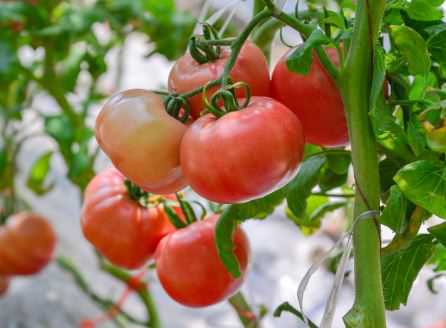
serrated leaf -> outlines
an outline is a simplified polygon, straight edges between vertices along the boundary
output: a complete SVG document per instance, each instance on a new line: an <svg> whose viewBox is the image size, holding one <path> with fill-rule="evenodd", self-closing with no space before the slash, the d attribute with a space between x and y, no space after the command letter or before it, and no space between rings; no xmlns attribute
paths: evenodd
<svg viewBox="0 0 446 328"><path fill-rule="evenodd" d="M414 75L421 74L427 74L430 70L431 63L426 42L418 32L407 26L402 25L400 26L391 26L391 35L395 44L407 62L409 68L409 72Z"/></svg>
<svg viewBox="0 0 446 328"><path fill-rule="evenodd" d="M405 196L411 201L437 216L444 218L446 218L446 168L443 162L430 160L421 160L409 164L405 166L395 175L394 179Z"/></svg>
<svg viewBox="0 0 446 328"><path fill-rule="evenodd" d="M54 187L54 183L47 183L47 177L51 167L51 161L53 154L52 150L43 154L34 162L28 175L26 185L30 189L39 196L43 195L48 192Z"/></svg>
<svg viewBox="0 0 446 328"><path fill-rule="evenodd" d="M315 29L310 36L303 45L298 47L291 53L287 59L287 66L290 71L295 72L301 74L308 74L311 66L313 53L313 48L330 43L330 39L319 29Z"/></svg>
<svg viewBox="0 0 446 328"><path fill-rule="evenodd" d="M429 228L428 229L429 232L441 243L445 246L446 246L446 223L441 223L443 224L436 225Z"/></svg>
<svg viewBox="0 0 446 328"><path fill-rule="evenodd" d="M407 304L408 297L413 284L420 270L429 259L433 253L434 248L433 237L429 235L420 235L414 239L410 246L395 253L388 255L382 257L382 265L383 287L386 309L391 310L395 310L399 309L401 304Z"/></svg>
<svg viewBox="0 0 446 328"><path fill-rule="evenodd" d="M306 198L310 195L312 190L318 182L320 172L326 161L326 156L313 156L303 162L296 177L289 185L287 200L288 207L296 217L302 217L305 215L306 207Z"/></svg>
<svg viewBox="0 0 446 328"><path fill-rule="evenodd" d="M390 188L390 195L387 201L386 206L380 218L380 222L388 227L398 234L403 233L408 223L407 216L407 200L401 191L398 187L395 185Z"/></svg>

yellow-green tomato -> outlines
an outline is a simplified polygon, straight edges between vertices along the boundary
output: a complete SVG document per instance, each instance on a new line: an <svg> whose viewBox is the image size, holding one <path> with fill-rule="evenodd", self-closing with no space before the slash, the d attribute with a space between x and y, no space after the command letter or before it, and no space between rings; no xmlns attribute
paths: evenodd
<svg viewBox="0 0 446 328"><path fill-rule="evenodd" d="M161 194L173 193L183 189L186 185L179 163L179 149L182 138L186 130L186 126L168 114L165 110L162 98L153 92L141 89L132 89L114 94L105 104L96 120L96 138L100 146L118 169L127 177L146 191Z"/></svg>

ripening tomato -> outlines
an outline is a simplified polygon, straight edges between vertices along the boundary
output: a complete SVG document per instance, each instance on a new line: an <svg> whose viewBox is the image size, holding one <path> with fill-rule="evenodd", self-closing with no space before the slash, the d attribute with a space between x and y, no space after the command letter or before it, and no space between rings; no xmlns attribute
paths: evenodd
<svg viewBox="0 0 446 328"><path fill-rule="evenodd" d="M302 129L298 118L286 107L273 99L264 97L252 97L248 106L238 111L231 112L218 119L210 113L194 121L184 136L181 146L181 164L183 172L193 190L209 200L221 203L233 203L242 202L257 198L269 193L285 185L295 174L303 155L304 141Z"/></svg>
<svg viewBox="0 0 446 328"><path fill-rule="evenodd" d="M4 277L0 276L0 297L1 297L6 294L7 291L9 287L10 281L11 280L7 277Z"/></svg>
<svg viewBox="0 0 446 328"><path fill-rule="evenodd" d="M102 150L106 153L118 170L146 191L161 194L166 194L178 191L185 187L186 183L179 165L179 145L187 127L166 113L161 97L149 91L140 89L131 89L114 95L107 101L96 120L96 138Z"/></svg>
<svg viewBox="0 0 446 328"><path fill-rule="evenodd" d="M33 213L22 212L14 215L9 218L6 225L0 228L0 276L25 275L29 275L37 273L43 269L50 261L56 244L56 238L52 227L45 219L38 215Z"/></svg>
<svg viewBox="0 0 446 328"><path fill-rule="evenodd" d="M313 53L313 61L309 73L304 75L293 72L288 69L286 62L290 53L284 55L275 67L272 77L272 89L273 97L289 107L299 118L303 127L306 142L322 146L332 147L344 145L348 143L348 131L342 98L340 92L332 78L319 61L315 53ZM338 61L336 49L330 48L325 51L336 65Z"/></svg>
<svg viewBox="0 0 446 328"><path fill-rule="evenodd" d="M172 233L163 238L158 247L156 254L156 269L161 284L165 290L174 300L183 305L193 307L203 307L217 303L236 292L242 283L244 279L250 257L250 251L248 239L242 229L238 227L233 236L234 252L240 264L241 276L237 278L232 277L220 259L215 245L215 226L219 217L214 215L203 221L199 221Z"/></svg>
<svg viewBox="0 0 446 328"><path fill-rule="evenodd" d="M184 93L205 85L208 82L219 78L223 72L225 64L230 54L229 48L222 48L219 60L203 64L197 63L188 52L182 56L174 65L170 73L168 81L168 87L171 92L180 93ZM270 80L268 64L266 59L262 52L256 45L248 40L243 46L232 70L230 76L233 82L244 81L250 86L251 94L255 96L270 96ZM204 108L202 93L188 99L191 107L191 115L196 118L199 117L200 113ZM209 90L208 97L219 88L215 87ZM236 91L238 96L244 97L242 89Z"/></svg>
<svg viewBox="0 0 446 328"><path fill-rule="evenodd" d="M167 217L161 204L153 204L153 206L144 207L130 197L124 183L125 178L116 168L109 168L98 174L89 184L86 189L84 203L81 216L81 223L83 232L87 240L91 242L103 256L116 265L130 269L135 269L141 267L152 257L159 242L163 236L174 230Z"/></svg>

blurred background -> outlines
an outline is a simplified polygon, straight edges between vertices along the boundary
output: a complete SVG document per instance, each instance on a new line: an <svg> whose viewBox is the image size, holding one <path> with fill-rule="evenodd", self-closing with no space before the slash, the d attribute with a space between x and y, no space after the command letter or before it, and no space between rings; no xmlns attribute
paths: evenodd
<svg viewBox="0 0 446 328"><path fill-rule="evenodd" d="M3 200L11 196L11 189L19 208L30 208L47 218L56 229L59 243L56 253L71 258L97 293L115 299L124 287L98 269L93 250L81 233L79 221L82 190L94 173L108 165L108 160L97 149L91 129L100 106L114 92L130 88L164 89L172 62L185 51L188 39L196 27L197 19L221 16L220 27L229 16L228 34L235 33L252 16L252 1L192 0L167 1L97 0L71 1L27 0L27 1L0 1L0 70L1 148L4 156L13 156L6 152L10 143L19 148L14 167L0 172L0 185ZM261 325L265 328L300 327L294 317L285 314L280 318L273 318L272 311L283 302L297 303L296 294L298 284L307 270L340 236L344 227L344 212L338 211L326 218L320 231L307 238L300 229L284 218L283 209L279 209L266 221L251 221L243 224L252 244L253 263L243 290L249 301L256 308L264 307L269 310ZM52 264L34 277L14 279L6 297L0 298L0 328L53 328L78 327L80 320L98 315L101 311L56 264ZM446 280L436 280L436 295L429 290L425 282L436 274L427 267L416 282L407 306L397 313L389 313L389 328L426 328L441 320L446 320ZM154 273L150 272L148 279L165 326L169 328L241 327L231 307L225 303L203 309L189 309L175 303L160 288ZM334 275L323 267L315 274L307 290L305 301L305 312L317 322L322 315ZM334 327L343 327L341 316L350 308L354 293L350 275L342 288ZM124 307L137 316L144 316L144 310L133 295ZM271 64L287 49L276 36L273 41ZM294 46L300 39L292 31L285 29L284 39ZM292 10L295 1L289 0L284 6ZM103 327L114 326L110 322Z"/></svg>

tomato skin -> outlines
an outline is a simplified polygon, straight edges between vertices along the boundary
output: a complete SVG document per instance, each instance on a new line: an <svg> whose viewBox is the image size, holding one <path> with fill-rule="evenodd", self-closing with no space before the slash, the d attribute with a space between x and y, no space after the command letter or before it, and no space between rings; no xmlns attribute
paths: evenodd
<svg viewBox="0 0 446 328"><path fill-rule="evenodd" d="M56 238L52 227L45 219L35 213L22 212L13 215L8 220L6 225L0 228L0 276L27 275L31 275L39 272L50 262L56 243Z"/></svg>
<svg viewBox="0 0 446 328"><path fill-rule="evenodd" d="M252 97L248 106L242 110L231 112L218 119L210 113L194 121L184 136L181 147L181 164L184 174L193 190L202 196L210 200L221 203L232 203L243 202L263 196L285 185L295 174L303 155L304 139L299 119L288 109L280 103L270 98L262 97Z"/></svg>
<svg viewBox="0 0 446 328"><path fill-rule="evenodd" d="M167 114L161 97L149 91L140 89L131 89L113 95L103 107L96 121L96 138L101 148L108 156L118 170L146 191L161 194L173 193L182 189L187 185L181 171L179 164L179 148L182 136L186 130L186 126Z"/></svg>
<svg viewBox="0 0 446 328"><path fill-rule="evenodd" d="M1 297L6 294L9 288L10 280L9 278L0 276L0 297Z"/></svg>
<svg viewBox="0 0 446 328"><path fill-rule="evenodd" d="M204 64L200 64L195 61L189 53L187 53L177 60L170 73L168 81L168 87L171 92L180 93L184 93L204 85L208 82L219 78L223 72L225 64L230 54L229 48L221 48L222 52L219 60ZM266 59L262 52L254 43L247 41L242 48L230 75L233 82L244 81L250 86L251 94L255 96L270 96L270 78L268 64ZM200 112L205 108L201 93L188 99L191 109L191 113L194 118L200 117ZM217 86L209 89L208 98L219 88ZM237 90L237 97L245 97L242 90Z"/></svg>
<svg viewBox="0 0 446 328"><path fill-rule="evenodd" d="M272 89L273 97L291 109L299 118L302 124L306 141L310 143L322 146L333 147L346 145L349 141L347 124L341 94L334 81L319 61L315 53L313 53L313 61L308 75L302 75L288 70L286 61L291 52L290 51L281 58L274 69L272 77ZM333 48L327 48L326 52L335 64L338 64L337 51Z"/></svg>
<svg viewBox="0 0 446 328"><path fill-rule="evenodd" d="M174 230L167 217L161 205L148 208L143 207L129 197L127 190L124 184L125 178L117 169L111 167L96 175L86 188L84 205L82 210L81 219L82 230L86 239L94 245L101 254L114 264L129 269L136 269L144 265L153 255L160 240L168 233Z"/></svg>
<svg viewBox="0 0 446 328"><path fill-rule="evenodd" d="M218 255L215 243L215 226L218 219L217 214L206 219L192 224L168 235L161 241L156 254L156 268L159 279L164 289L174 300L183 305L191 307L203 307L218 303L237 291L243 282L250 259L250 251L249 242L242 229L238 227L233 235L234 251L240 264L241 276L234 279L227 270Z"/></svg>

